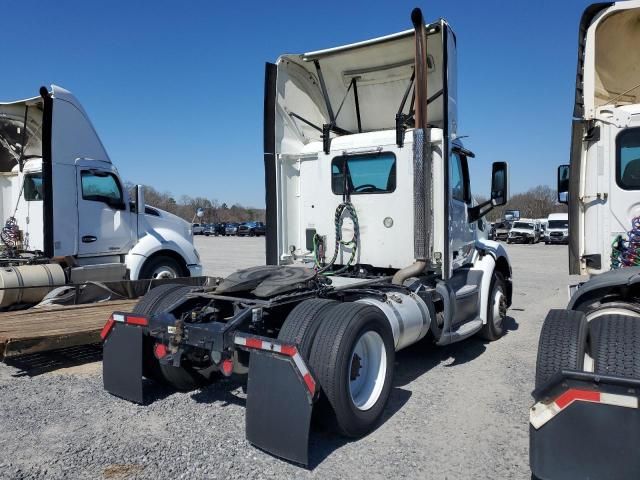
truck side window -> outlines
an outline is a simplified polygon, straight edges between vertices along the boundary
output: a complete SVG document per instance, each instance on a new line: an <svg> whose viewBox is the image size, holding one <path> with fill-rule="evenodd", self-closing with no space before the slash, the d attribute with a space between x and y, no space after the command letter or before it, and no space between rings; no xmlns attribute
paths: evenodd
<svg viewBox="0 0 640 480"><path fill-rule="evenodd" d="M396 189L396 159L394 154L390 152L381 152L383 153L335 157L332 161L332 190L335 195L344 195L345 179L346 175L347 188L351 194L391 193Z"/></svg>
<svg viewBox="0 0 640 480"><path fill-rule="evenodd" d="M450 181L452 196L453 199L465 202L463 171L461 164L461 160L460 156L456 153L451 155L451 168Z"/></svg>
<svg viewBox="0 0 640 480"><path fill-rule="evenodd" d="M42 172L26 174L24 178L24 183L23 187L24 191L24 197L26 201L43 201L43 187Z"/></svg>
<svg viewBox="0 0 640 480"><path fill-rule="evenodd" d="M616 143L616 179L619 186L626 190L640 190L640 128L632 128L622 132L617 136Z"/></svg>
<svg viewBox="0 0 640 480"><path fill-rule="evenodd" d="M82 198L86 200L102 202L116 208L123 208L123 196L121 187L115 175L107 172L91 171L81 171Z"/></svg>
<svg viewBox="0 0 640 480"><path fill-rule="evenodd" d="M457 200L467 203L471 203L470 184L466 157L461 156L457 152L451 154L451 167L450 182L452 193L452 197Z"/></svg>

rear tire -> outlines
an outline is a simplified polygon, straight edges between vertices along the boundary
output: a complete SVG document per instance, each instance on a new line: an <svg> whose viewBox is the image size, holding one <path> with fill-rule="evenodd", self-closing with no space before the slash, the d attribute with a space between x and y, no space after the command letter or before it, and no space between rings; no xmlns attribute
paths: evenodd
<svg viewBox="0 0 640 480"><path fill-rule="evenodd" d="M594 370L596 374L617 376L640 379L640 320L632 316L616 314L597 317L589 323L591 346L591 355L594 359Z"/></svg>
<svg viewBox="0 0 640 480"><path fill-rule="evenodd" d="M195 369L187 364L177 367L160 363L154 353L154 341L152 337L145 336L143 342L143 376L170 385L178 390L185 391L192 390L207 383L208 379L202 375ZM147 316L166 311L191 291L192 287L176 284L165 284L152 289L142 298L134 308L133 312Z"/></svg>
<svg viewBox="0 0 640 480"><path fill-rule="evenodd" d="M392 384L395 354L393 335L388 321L384 314L377 308L359 303L345 302L326 310L323 316L312 347L310 365L313 370L330 406L325 419L342 434L349 437L360 437L371 431L376 425L381 417L389 397Z"/></svg>
<svg viewBox="0 0 640 480"><path fill-rule="evenodd" d="M307 362L309 360L312 346L319 326L322 315L328 308L335 306L340 302L334 300L322 299L310 299L301 302L289 313L278 335L278 340L287 343L291 343L297 346L300 353Z"/></svg>
<svg viewBox="0 0 640 480"><path fill-rule="evenodd" d="M539 388L543 385L558 372L563 369L583 370L588 324L583 312L556 309L549 312L543 324L539 341L536 366L535 387Z"/></svg>
<svg viewBox="0 0 640 480"><path fill-rule="evenodd" d="M163 284L152 289L140 299L131 312L146 316L150 316L157 312L162 311L168 301L174 298L174 293L184 288L184 286L179 284ZM159 362L156 358L153 351L154 343L153 339L149 336L145 335L143 338L143 376L158 381L164 381L161 372Z"/></svg>

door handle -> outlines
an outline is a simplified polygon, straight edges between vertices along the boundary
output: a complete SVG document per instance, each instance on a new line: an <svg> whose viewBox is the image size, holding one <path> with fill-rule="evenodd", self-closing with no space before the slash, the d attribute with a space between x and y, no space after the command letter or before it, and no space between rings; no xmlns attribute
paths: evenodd
<svg viewBox="0 0 640 480"><path fill-rule="evenodd" d="M85 235L87 236L83 236L81 240L82 240L83 243L92 243L96 241L98 237L90 235Z"/></svg>

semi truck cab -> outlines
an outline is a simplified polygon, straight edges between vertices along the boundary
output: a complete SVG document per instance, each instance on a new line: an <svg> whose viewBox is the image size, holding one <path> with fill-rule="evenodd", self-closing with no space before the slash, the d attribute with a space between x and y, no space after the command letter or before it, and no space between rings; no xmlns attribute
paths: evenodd
<svg viewBox="0 0 640 480"><path fill-rule="evenodd" d="M307 464L310 422L316 401L322 396L330 405L325 413L317 409L315 415L342 435L357 438L371 431L382 414L390 393L396 352L426 337L441 346L477 335L491 341L505 334L504 320L512 297L512 274L507 252L500 244L484 239L482 217L495 206L505 204L508 197L508 168L505 162L493 163L490 200L476 205L471 195L468 162L475 156L458 137L456 78L456 37L443 19L426 25L418 8L411 13L414 29L350 45L296 55L284 55L266 66L264 113L264 156L266 199L266 265L238 271L209 288L194 289L168 285L152 290L132 312L116 312L105 326L103 376L106 390L134 402L144 402L143 375L187 391L211 380L211 372L247 374L246 436L253 445L292 461Z"/></svg>
<svg viewBox="0 0 640 480"><path fill-rule="evenodd" d="M543 322L538 349L533 406L530 410L530 463L534 479L574 479L595 478L640 479L640 458L636 453L640 439L640 282L640 258L638 254L640 226L640 59L640 0L593 4L585 10L580 20L575 105L573 114L570 164L558 168L558 199L569 206L569 274L581 276L578 283L570 287L571 297L566 308L551 310Z"/></svg>
<svg viewBox="0 0 640 480"><path fill-rule="evenodd" d="M55 85L49 90L43 87L39 96L25 100L0 104L0 222L2 226L3 265L16 268L29 263L49 263L56 271L64 266L66 281L113 280L200 275L202 271L189 224L176 216L145 204L142 187L138 186L130 193L125 186L82 106L69 91Z"/></svg>

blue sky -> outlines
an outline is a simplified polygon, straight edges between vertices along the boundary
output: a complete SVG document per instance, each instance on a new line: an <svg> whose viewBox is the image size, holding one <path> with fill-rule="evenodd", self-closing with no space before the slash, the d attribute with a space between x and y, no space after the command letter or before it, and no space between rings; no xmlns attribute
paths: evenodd
<svg viewBox="0 0 640 480"><path fill-rule="evenodd" d="M40 86L55 83L73 91L88 112L111 157L125 179L181 195L202 196L259 207L264 204L262 153L262 113L264 61L274 61L280 53L299 53L367 39L411 28L409 13L414 6L421 6L427 20L446 17L458 36L459 132L476 155L471 167L473 191L483 194L488 190L491 161L510 161L512 193L540 184L554 185L556 166L567 161L575 76L578 22L582 11L591 2L575 0L497 1L332 1L318 2L286 1L227 2L213 1L123 1L97 2L61 0L51 3L24 0L3 3L3 73L0 77L0 99L7 101L36 95Z"/></svg>

